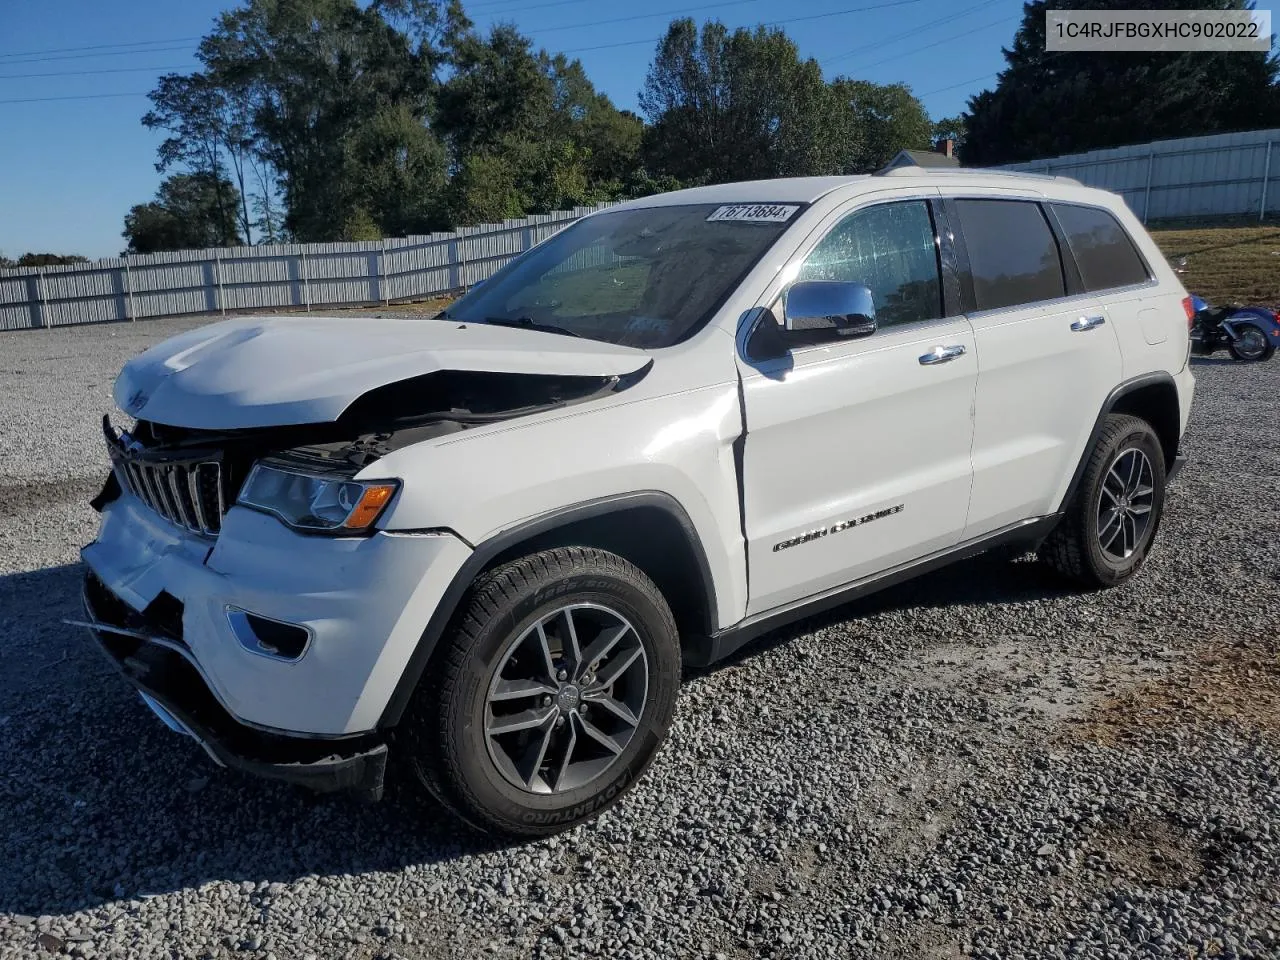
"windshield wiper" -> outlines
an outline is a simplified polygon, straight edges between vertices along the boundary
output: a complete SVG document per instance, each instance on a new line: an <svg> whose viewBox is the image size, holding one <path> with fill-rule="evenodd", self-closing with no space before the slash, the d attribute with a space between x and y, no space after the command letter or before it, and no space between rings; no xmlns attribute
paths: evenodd
<svg viewBox="0 0 1280 960"><path fill-rule="evenodd" d="M566 328L549 324L540 323L527 316L513 318L497 317L486 317L484 322L492 325L530 329L555 334L581 338L580 334Z"/></svg>

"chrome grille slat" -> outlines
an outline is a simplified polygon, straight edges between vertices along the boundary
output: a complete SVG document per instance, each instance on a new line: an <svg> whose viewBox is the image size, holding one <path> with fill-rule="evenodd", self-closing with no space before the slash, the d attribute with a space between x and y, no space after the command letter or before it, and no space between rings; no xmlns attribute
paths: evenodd
<svg viewBox="0 0 1280 960"><path fill-rule="evenodd" d="M183 488L186 484L185 475L187 471L186 467L181 465L174 465L167 470L170 491L183 525L191 529L195 529L197 525L192 508L188 504L183 495Z"/></svg>
<svg viewBox="0 0 1280 960"><path fill-rule="evenodd" d="M190 498L193 505L197 526L203 534L212 532L206 519L198 484L198 478L199 464L187 471L187 480Z"/></svg>
<svg viewBox="0 0 1280 960"><path fill-rule="evenodd" d="M220 531L222 515L225 511L222 466L217 460L148 460L138 455L139 447L124 436L118 444L113 435L108 435L115 472L122 485L148 508L170 522L200 536L216 537Z"/></svg>
<svg viewBox="0 0 1280 960"><path fill-rule="evenodd" d="M165 492L166 487L162 474L162 468L147 466L144 470L144 474L153 493L157 511L166 519L173 521L172 509Z"/></svg>

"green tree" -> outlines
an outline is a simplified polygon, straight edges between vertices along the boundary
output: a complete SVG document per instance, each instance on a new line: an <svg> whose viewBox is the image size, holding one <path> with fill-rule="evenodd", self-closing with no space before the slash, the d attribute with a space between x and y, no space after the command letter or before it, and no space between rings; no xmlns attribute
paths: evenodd
<svg viewBox="0 0 1280 960"><path fill-rule="evenodd" d="M161 184L154 201L134 206L125 217L123 235L128 241L127 253L143 254L164 251L213 247L225 244L236 245L242 242L237 230L238 191L234 184L224 178L217 178L206 173L173 174Z"/></svg>
<svg viewBox="0 0 1280 960"><path fill-rule="evenodd" d="M651 124L646 133L643 153L646 169L690 184L834 172L851 164L860 147L859 132L812 60L801 60L794 42L780 30L761 27L730 32L721 22L708 22L699 31L692 19L674 20L658 47L640 95L640 104Z"/></svg>
<svg viewBox="0 0 1280 960"><path fill-rule="evenodd" d="M957 149L962 148L967 138L967 126L965 117L961 115L951 116L934 121L932 134L935 141L950 139L955 143Z"/></svg>
<svg viewBox="0 0 1280 960"><path fill-rule="evenodd" d="M442 154L432 146L428 122L442 56L430 37L442 14L440 5L422 0L388 0L363 6L352 0L248 0L243 6L221 15L212 33L200 45L198 55L217 88L235 92L251 120L254 151L275 173L285 208L284 227L299 241L338 240L359 209L375 219L379 232L421 232L434 226L429 198L438 193L443 172Z"/></svg>
<svg viewBox="0 0 1280 960"><path fill-rule="evenodd" d="M164 74L149 95L154 107L141 120L147 128L168 130L172 134L162 142L158 150L157 170L163 173L178 165L190 172L208 175L218 191L216 201L223 213L219 221L228 222L228 211L238 215L240 231L249 238L251 222L245 186L245 169L252 138L244 105L207 74L199 72L190 75ZM231 163L238 183L239 207L233 207L231 195L221 192L227 162ZM220 242L229 245L229 235Z"/></svg>
<svg viewBox="0 0 1280 960"><path fill-rule="evenodd" d="M879 170L902 149L928 149L932 145L933 125L922 104L904 84L880 85L865 81L837 78L832 84L833 95L850 114L849 122L860 134L851 164L840 172L865 173Z"/></svg>
<svg viewBox="0 0 1280 960"><path fill-rule="evenodd" d="M520 216L622 196L636 169L642 126L637 117L620 111L590 83L580 62L534 50L530 41L509 24L498 25L483 37L455 17L449 44L452 74L438 92L435 128L447 146L452 177L448 189L448 219L459 225Z"/></svg>
<svg viewBox="0 0 1280 960"><path fill-rule="evenodd" d="M963 153L964 162L980 165L999 164L1160 139L1280 126L1280 66L1273 55L1259 53L1151 52L1045 52L1046 0L1024 3L1023 21L1004 56L1007 64L994 88L970 98L964 120L967 132ZM1052 9L1246 9L1246 0L1053 0Z"/></svg>
<svg viewBox="0 0 1280 960"><path fill-rule="evenodd" d="M11 260L0 254L0 268L27 267L37 267L61 265L69 265L89 262L87 257L80 255L65 255L59 254L26 252L15 260Z"/></svg>

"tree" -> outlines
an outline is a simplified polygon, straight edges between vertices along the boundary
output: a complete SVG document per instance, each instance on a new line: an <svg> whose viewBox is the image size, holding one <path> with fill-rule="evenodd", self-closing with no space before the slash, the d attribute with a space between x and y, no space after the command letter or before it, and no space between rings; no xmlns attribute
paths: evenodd
<svg viewBox="0 0 1280 960"><path fill-rule="evenodd" d="M967 138L967 125L964 115L958 115L951 117L945 117L933 122L932 134L935 141L950 139L955 143L957 149L961 147Z"/></svg>
<svg viewBox="0 0 1280 960"><path fill-rule="evenodd" d="M859 148L859 131L823 79L816 61L800 59L796 45L781 30L760 28L730 32L721 22L708 22L699 31L692 19L674 20L658 47L640 95L640 104L651 124L645 135L643 155L647 169L690 183L701 183L834 172L852 163Z"/></svg>
<svg viewBox="0 0 1280 960"><path fill-rule="evenodd" d="M850 112L852 125L861 132L851 165L840 172L868 173L881 169L902 149L927 149L931 146L933 126L922 104L904 84L879 85L865 81L837 78L832 84L833 92L842 106Z"/></svg>
<svg viewBox="0 0 1280 960"><path fill-rule="evenodd" d="M222 212L218 221L229 222L228 211L234 211L239 220L239 229L247 239L251 236L251 221L245 184L245 171L249 151L253 144L246 103L206 74L198 72L190 75L164 74L149 95L154 107L141 120L147 128L168 130L172 133L159 147L156 168L162 173L179 164L190 172L207 175L217 190L216 200ZM239 205L232 206L230 195L221 191L227 160L231 163L238 186ZM229 245L229 236L222 239L223 245Z"/></svg>
<svg viewBox="0 0 1280 960"><path fill-rule="evenodd" d="M161 184L155 200L149 203L136 205L126 214L123 235L129 242L127 253L141 254L174 250L206 248L225 244L236 245L242 242L237 230L238 191L231 181L202 173L172 175Z"/></svg>
<svg viewBox="0 0 1280 960"><path fill-rule="evenodd" d="M340 240L348 225L372 216L380 233L422 232L435 226L430 198L439 192L444 171L442 153L432 145L428 122L442 56L430 37L440 19L440 4L425 0L388 0L363 6L352 0L248 0L243 6L221 15L212 33L201 42L198 55L219 90L234 91L251 122L253 152L274 171L285 208L284 227L299 241Z"/></svg>
<svg viewBox="0 0 1280 960"><path fill-rule="evenodd" d="M1261 53L1152 52L1045 52L1046 0L1025 3L1023 20L1005 57L1007 65L994 88L970 98L964 120L968 132L963 151L964 162L982 165L1006 163L1160 139L1280 126L1280 66L1274 56ZM1053 9L1246 9L1246 0L1053 0Z"/></svg>
<svg viewBox="0 0 1280 960"><path fill-rule="evenodd" d="M637 117L620 111L590 83L579 61L538 51L512 25L500 24L483 37L456 21L449 45L452 74L439 90L434 127L446 144L452 176L448 189L447 218L456 225L527 215L621 196L636 169L642 125Z"/></svg>
<svg viewBox="0 0 1280 960"><path fill-rule="evenodd" d="M7 268L38 267L60 265L69 265L89 262L87 257L80 255L64 255L49 253L39 253L27 252L15 260L11 260L0 254L0 268Z"/></svg>

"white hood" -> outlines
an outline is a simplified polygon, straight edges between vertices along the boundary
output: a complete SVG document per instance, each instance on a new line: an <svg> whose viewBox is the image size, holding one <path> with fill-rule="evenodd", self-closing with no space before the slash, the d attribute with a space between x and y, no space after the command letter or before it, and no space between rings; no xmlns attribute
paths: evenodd
<svg viewBox="0 0 1280 960"><path fill-rule="evenodd" d="M358 397L376 387L443 370L566 376L621 376L639 370L650 358L641 350L533 330L420 318L246 317L206 326L167 340L127 362L115 383L115 404L134 417L170 425L204 429L232 429L334 421Z"/></svg>

